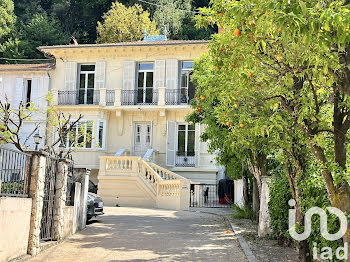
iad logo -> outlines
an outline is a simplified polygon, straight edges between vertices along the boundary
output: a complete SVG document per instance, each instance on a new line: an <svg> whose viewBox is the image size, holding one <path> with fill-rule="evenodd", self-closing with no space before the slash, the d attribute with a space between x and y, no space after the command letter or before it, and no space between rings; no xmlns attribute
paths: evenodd
<svg viewBox="0 0 350 262"><path fill-rule="evenodd" d="M310 236L312 224L311 220L312 216L316 214L320 216L320 227L321 235L327 240L331 241L335 241L343 237L346 232L347 228L347 219L344 213L340 210L331 206L326 208L330 213L335 215L339 218L340 222L340 228L338 232L333 234L329 234L327 227L327 216L326 212L322 209L318 207L311 207L306 213L304 219L304 233L296 233L296 209L289 209L289 232L292 238L296 240L301 241L306 240ZM348 250L347 252L348 243L344 243L344 247L339 247L336 251L336 257L339 259L344 259L348 257ZM321 250L320 258L324 259L333 258L332 249L329 247L323 247ZM318 244L314 243L313 254L314 258L317 258L317 245ZM296 203L294 199L290 199L288 203L291 207L295 207ZM343 255L340 254L342 251Z"/></svg>

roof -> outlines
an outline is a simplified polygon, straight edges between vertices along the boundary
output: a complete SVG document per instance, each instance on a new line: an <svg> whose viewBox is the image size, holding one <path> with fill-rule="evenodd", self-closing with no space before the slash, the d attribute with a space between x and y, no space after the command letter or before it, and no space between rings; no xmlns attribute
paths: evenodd
<svg viewBox="0 0 350 262"><path fill-rule="evenodd" d="M56 67L52 64L47 63L43 64L0 64L0 71L45 71L48 69L53 69Z"/></svg>
<svg viewBox="0 0 350 262"><path fill-rule="evenodd" d="M93 44L88 44L70 45L66 45L46 46L42 46L38 47L39 50L48 49L54 49L75 48L94 48L115 47L123 47L144 46L156 46L177 45L187 45L204 44L208 44L208 40L165 40L163 41L143 41L125 42L115 43Z"/></svg>

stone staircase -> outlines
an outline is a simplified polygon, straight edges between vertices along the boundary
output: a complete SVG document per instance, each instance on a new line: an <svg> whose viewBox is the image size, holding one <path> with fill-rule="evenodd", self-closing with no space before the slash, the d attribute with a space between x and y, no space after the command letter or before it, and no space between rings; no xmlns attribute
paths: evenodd
<svg viewBox="0 0 350 262"><path fill-rule="evenodd" d="M133 156L100 156L100 168L98 177L99 183L98 193L103 199L106 206L127 206L181 210L188 210L189 206L190 188L190 180L189 180L151 162L142 158Z"/></svg>

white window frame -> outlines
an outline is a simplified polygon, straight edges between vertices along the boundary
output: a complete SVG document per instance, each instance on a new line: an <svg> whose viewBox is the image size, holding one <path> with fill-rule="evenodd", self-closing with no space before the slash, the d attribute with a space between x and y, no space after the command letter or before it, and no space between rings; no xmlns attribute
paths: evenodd
<svg viewBox="0 0 350 262"><path fill-rule="evenodd" d="M85 119L83 120L78 122L76 127L76 131L75 138L76 140L78 136L77 137L78 129L78 125L85 123L84 141L86 141L87 124L88 122L92 122L92 128L91 126L92 135L90 143L91 141L91 147L89 147L87 148L85 144L83 147L76 147L76 149L85 149L89 150L94 149L93 141L94 137L95 121L90 119ZM69 136L67 133L66 142L66 146L65 144L66 149L68 149L70 148L69 143ZM74 122L76 120L71 120L71 122Z"/></svg>
<svg viewBox="0 0 350 262"><path fill-rule="evenodd" d="M143 100L141 104L146 104L146 92L147 88L151 88L152 90L152 102L153 100L153 94L155 78L155 69L154 71L155 63L153 62L138 62L137 65L137 77L136 81L137 87L137 91L136 91L138 94L138 90L141 89L138 85L139 79L139 73L142 72L144 73L143 86L142 85L143 95ZM147 73L151 73L152 71L153 75L152 87L147 87ZM151 64L153 65L153 69L140 69L140 65L142 64Z"/></svg>
<svg viewBox="0 0 350 262"><path fill-rule="evenodd" d="M23 99L24 101L23 102L26 108L28 108L30 104L32 101L33 85L33 79L31 78L24 78L24 82ZM27 101L28 89L28 81L32 82L31 83L31 90L30 94L29 101Z"/></svg>
<svg viewBox="0 0 350 262"><path fill-rule="evenodd" d="M185 60L180 62L180 77L179 82L180 92L179 97L181 105L182 104L188 104L189 102L189 91L190 73L193 72L193 67L189 69L188 68L184 69L183 67L183 63L185 62L189 62L194 63L194 62L189 60ZM187 81L186 86L183 86L182 79L182 74L184 71L187 75ZM186 91L186 98L187 102L182 102L181 97L182 93L182 89L185 89Z"/></svg>
<svg viewBox="0 0 350 262"><path fill-rule="evenodd" d="M106 140L106 128L107 122L108 121L99 119L98 121L97 119L96 138L96 149L99 150L105 150ZM99 144L100 139L99 134L100 134L99 131L100 123L103 123L103 129L102 140L103 140L102 144L103 145Z"/></svg>
<svg viewBox="0 0 350 262"><path fill-rule="evenodd" d="M96 64L78 64L79 68L78 81L77 89L78 93L78 103L79 101L79 93L81 89L80 88L81 75L85 75L84 95L84 103L81 104L87 105L87 97L89 88L88 87L88 78L89 74L93 74L94 75L93 88L93 101L92 105L94 102L94 98L95 82L96 74L95 76L96 70ZM83 66L94 66L94 71L82 71L81 68Z"/></svg>
<svg viewBox="0 0 350 262"><path fill-rule="evenodd" d="M181 132L185 132L185 150L184 152L188 153L188 128L190 124L189 123L177 122L176 129L176 150L177 154L179 152L178 145L179 127L181 125L185 125L185 131L181 131ZM196 147L194 143L194 157L196 154ZM195 133L195 125L193 131L192 130L190 131Z"/></svg>

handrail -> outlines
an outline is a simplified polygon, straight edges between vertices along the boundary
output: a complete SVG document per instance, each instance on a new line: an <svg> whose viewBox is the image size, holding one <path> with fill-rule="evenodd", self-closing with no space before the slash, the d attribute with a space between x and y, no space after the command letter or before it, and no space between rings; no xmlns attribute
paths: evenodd
<svg viewBox="0 0 350 262"><path fill-rule="evenodd" d="M148 162L148 163L158 174L161 177L165 180L173 180L180 179L178 180L185 179L185 178L173 172L155 164L151 162Z"/></svg>

